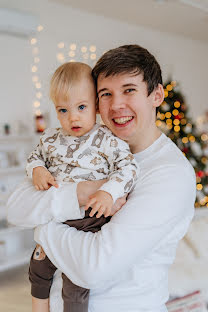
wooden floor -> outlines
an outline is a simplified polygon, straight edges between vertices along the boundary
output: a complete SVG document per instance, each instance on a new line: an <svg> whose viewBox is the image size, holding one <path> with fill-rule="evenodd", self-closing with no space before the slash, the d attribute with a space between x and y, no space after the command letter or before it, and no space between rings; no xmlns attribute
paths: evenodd
<svg viewBox="0 0 208 312"><path fill-rule="evenodd" d="M0 274L0 312L31 312L32 310L31 305L30 284L28 280L28 266L24 266L14 270L10 270L6 272Z"/></svg>

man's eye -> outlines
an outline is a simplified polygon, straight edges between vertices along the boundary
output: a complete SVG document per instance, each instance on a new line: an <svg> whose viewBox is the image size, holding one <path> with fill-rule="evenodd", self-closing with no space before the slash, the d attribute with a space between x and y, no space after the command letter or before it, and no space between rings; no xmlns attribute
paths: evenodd
<svg viewBox="0 0 208 312"><path fill-rule="evenodd" d="M67 109L59 109L59 112L62 113L66 113L67 111Z"/></svg>
<svg viewBox="0 0 208 312"><path fill-rule="evenodd" d="M85 109L86 106L84 105L79 105L78 110L82 110L81 111Z"/></svg>
<svg viewBox="0 0 208 312"><path fill-rule="evenodd" d="M126 89L125 92L126 93L130 93L136 90L133 88L128 88L130 89Z"/></svg>
<svg viewBox="0 0 208 312"><path fill-rule="evenodd" d="M101 99L103 97L107 97L111 95L111 93L107 92L102 94L101 95Z"/></svg>

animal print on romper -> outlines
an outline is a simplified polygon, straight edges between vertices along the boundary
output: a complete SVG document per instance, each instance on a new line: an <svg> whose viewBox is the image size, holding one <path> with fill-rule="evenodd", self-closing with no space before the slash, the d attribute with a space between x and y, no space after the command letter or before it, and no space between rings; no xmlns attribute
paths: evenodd
<svg viewBox="0 0 208 312"><path fill-rule="evenodd" d="M57 133L52 136L47 138L46 138L44 142L54 143L56 140L59 134L60 133Z"/></svg>
<svg viewBox="0 0 208 312"><path fill-rule="evenodd" d="M68 158L73 158L73 153L77 150L79 149L80 145L81 144L72 144L68 146L66 155L64 156Z"/></svg>
<svg viewBox="0 0 208 312"><path fill-rule="evenodd" d="M92 142L92 146L97 146L95 147L99 148L103 140L105 133L99 129L98 132L94 137Z"/></svg>

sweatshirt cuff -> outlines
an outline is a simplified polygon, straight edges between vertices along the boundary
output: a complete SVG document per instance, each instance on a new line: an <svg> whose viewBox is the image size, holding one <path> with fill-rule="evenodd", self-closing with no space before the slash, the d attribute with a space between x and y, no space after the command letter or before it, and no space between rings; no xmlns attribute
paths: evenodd
<svg viewBox="0 0 208 312"><path fill-rule="evenodd" d="M67 220L83 219L85 215L85 212L82 206L80 209L79 203L77 197L77 183L59 183L59 187L58 189L54 188L54 194L52 204L52 213L54 217L54 220L58 222L64 222Z"/></svg>
<svg viewBox="0 0 208 312"><path fill-rule="evenodd" d="M33 175L33 169L37 167L42 167L46 168L41 161L35 161L31 164L27 164L26 169L27 176L31 179L32 179Z"/></svg>
<svg viewBox="0 0 208 312"><path fill-rule="evenodd" d="M115 203L117 199L121 197L125 194L123 186L118 182L114 180L110 180L104 184L98 189L104 191L108 193L112 196L113 200L114 204Z"/></svg>

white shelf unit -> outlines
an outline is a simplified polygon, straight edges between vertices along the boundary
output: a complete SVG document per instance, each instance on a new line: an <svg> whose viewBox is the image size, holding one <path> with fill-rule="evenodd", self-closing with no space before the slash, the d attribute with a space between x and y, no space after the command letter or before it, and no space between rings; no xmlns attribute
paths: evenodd
<svg viewBox="0 0 208 312"><path fill-rule="evenodd" d="M6 135L4 136L0 136L0 272L4 271L29 263L30 257L35 245L33 238L33 229L25 229L16 227L8 224L6 220L6 203L9 196L18 183L22 181L25 175L25 169L26 159L31 151L37 143L39 135ZM4 160L8 158L8 162Z"/></svg>

